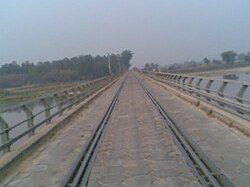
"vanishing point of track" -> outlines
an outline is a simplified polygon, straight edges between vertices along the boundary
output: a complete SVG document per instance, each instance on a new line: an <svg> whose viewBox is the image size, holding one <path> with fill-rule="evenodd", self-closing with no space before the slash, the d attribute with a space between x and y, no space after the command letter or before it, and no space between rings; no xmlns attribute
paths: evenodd
<svg viewBox="0 0 250 187"><path fill-rule="evenodd" d="M156 99L144 85L137 75L135 75L139 83L142 87L144 91L155 106L165 121L166 128L169 130L172 135L175 142L182 153L191 169L194 174L198 179L203 186L212 186L216 187L223 186L234 186L230 180L223 174L207 156L182 130L178 128L178 127L166 111L160 104ZM88 179L96 157L100 143L103 138L105 128L113 111L124 84L126 80L127 76L126 76L120 86L106 112L101 121L93 133L92 133L88 143L83 148L79 156L75 161L64 180L61 186L88 186Z"/></svg>

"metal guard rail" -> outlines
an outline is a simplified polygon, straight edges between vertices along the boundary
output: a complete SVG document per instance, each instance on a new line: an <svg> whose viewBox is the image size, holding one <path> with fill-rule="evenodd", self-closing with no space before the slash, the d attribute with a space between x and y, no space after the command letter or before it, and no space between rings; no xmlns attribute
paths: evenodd
<svg viewBox="0 0 250 187"><path fill-rule="evenodd" d="M245 119L249 120L250 110L249 100L243 98L245 93L250 90L248 88L250 84L231 80L224 79L220 79L208 77L197 76L193 76L182 74L165 73L161 72L144 71L142 72L149 75L153 78L157 80L165 83L180 90L184 91L190 95L203 100L224 110L228 111L237 115ZM231 96L224 93L225 88L230 85L236 85L239 89L235 96ZM211 89L211 87L216 81L218 85L218 90ZM201 86L202 83L206 83L204 87Z"/></svg>
<svg viewBox="0 0 250 187"><path fill-rule="evenodd" d="M53 118L58 115L62 115L65 110L70 108L74 105L79 104L79 103L104 86L109 83L117 77L117 76L112 76L101 78L74 88L68 89L63 92L63 96L58 96L61 94L54 94L52 97L56 98L57 101L55 105L51 106L46 102L46 98L39 99L43 105L45 109L40 111L35 114L25 105L20 106L15 109L20 108L26 113L27 117L26 119L14 125L9 127L9 125L0 115L0 122L1 130L0 134L2 142L0 146L0 152L3 151L3 153L10 151L11 145L16 142L20 139L27 135L31 136L35 134L35 129L46 123L50 123ZM11 139L9 136L10 131L24 124L28 125L28 129ZM34 125L34 118L43 113L45 113L45 117L46 118ZM58 109L54 114L50 114L52 109L57 107ZM66 97L66 99L61 100L61 99ZM67 106L62 106L65 104Z"/></svg>

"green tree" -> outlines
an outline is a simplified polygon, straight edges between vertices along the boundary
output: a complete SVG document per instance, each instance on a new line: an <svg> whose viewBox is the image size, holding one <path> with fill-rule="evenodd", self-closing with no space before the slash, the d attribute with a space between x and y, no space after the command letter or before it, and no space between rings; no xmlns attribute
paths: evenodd
<svg viewBox="0 0 250 187"><path fill-rule="evenodd" d="M208 65L210 61L209 61L207 57L203 59L203 63L207 65Z"/></svg>
<svg viewBox="0 0 250 187"><path fill-rule="evenodd" d="M221 54L222 60L226 62L228 64L229 63L233 63L235 59L235 58L237 55L237 53L233 51L226 51Z"/></svg>
<svg viewBox="0 0 250 187"><path fill-rule="evenodd" d="M24 85L28 83L30 84L37 83L60 82L91 79L109 75L108 59L107 56L102 56L98 55L94 57L95 56L89 55L81 55L70 58L65 58L57 60L34 63L28 61L24 62L20 65L15 61L11 63L2 65L0 68L0 87L8 87ZM119 54L111 54L110 56L112 75L128 69L130 66L130 61L133 55L133 54L130 50L126 50ZM18 84L14 81L18 81L19 78L20 80Z"/></svg>
<svg viewBox="0 0 250 187"><path fill-rule="evenodd" d="M130 65L131 67L130 61L132 58L134 53L130 50L124 50L121 54L121 59L123 66L127 69L129 69Z"/></svg>

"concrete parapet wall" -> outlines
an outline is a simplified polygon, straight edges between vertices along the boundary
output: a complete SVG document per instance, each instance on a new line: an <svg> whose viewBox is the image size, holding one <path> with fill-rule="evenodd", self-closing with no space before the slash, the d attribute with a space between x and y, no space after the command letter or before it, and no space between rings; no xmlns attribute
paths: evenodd
<svg viewBox="0 0 250 187"><path fill-rule="evenodd" d="M38 132L24 143L24 144L19 147L12 150L4 155L0 158L0 180L14 167L22 160L26 158L36 150L42 145L47 142L54 136L56 132L63 128L64 126L68 125L71 120L85 108L97 97L103 92L113 85L119 78L117 78L93 94L81 103L70 110L60 117L56 118L52 120L51 124L45 126Z"/></svg>
<svg viewBox="0 0 250 187"><path fill-rule="evenodd" d="M238 130L247 136L250 137L250 122L237 116L223 110L210 104L193 97L192 97L187 94L168 85L161 82L157 81L150 77L145 75L143 75L143 77L155 84L156 84L173 93L173 94L198 107L209 115L221 121L230 127Z"/></svg>

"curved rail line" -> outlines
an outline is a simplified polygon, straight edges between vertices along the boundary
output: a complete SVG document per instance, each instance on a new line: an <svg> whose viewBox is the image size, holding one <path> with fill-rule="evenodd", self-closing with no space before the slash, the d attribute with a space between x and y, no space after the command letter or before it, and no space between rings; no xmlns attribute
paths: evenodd
<svg viewBox="0 0 250 187"><path fill-rule="evenodd" d="M92 134L89 140L88 144L83 147L82 151L79 156L75 161L64 180L61 185L62 187L66 187L87 186L90 173L92 167L102 138L103 133L111 115L123 87L125 80L126 82L127 74L120 86L107 110L100 123Z"/></svg>
<svg viewBox="0 0 250 187"><path fill-rule="evenodd" d="M232 182L224 175L206 155L183 131L179 128L156 99L144 85L138 77L136 76L137 79L139 83L140 84L147 95L156 107L159 112L163 118L165 120L167 129L169 129L174 138L174 140L186 159L188 164L191 168L191 169L194 174L198 179L203 186L210 186L219 187L223 186L232 187L234 186Z"/></svg>

